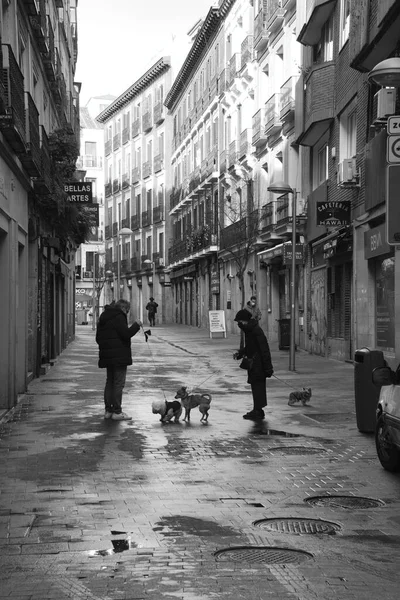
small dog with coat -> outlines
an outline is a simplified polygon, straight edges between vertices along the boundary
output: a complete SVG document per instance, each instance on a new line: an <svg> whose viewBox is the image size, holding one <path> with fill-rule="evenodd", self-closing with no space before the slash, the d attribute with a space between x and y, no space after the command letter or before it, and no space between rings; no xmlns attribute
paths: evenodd
<svg viewBox="0 0 400 600"><path fill-rule="evenodd" d="M308 402L309 402L312 395L312 391L311 388L304 388L303 386L302 390L295 391L290 393L289 398L288 405L291 406L298 402L303 404L304 407Z"/></svg>
<svg viewBox="0 0 400 600"><path fill-rule="evenodd" d="M153 414L160 414L161 416L160 422L170 422L173 418L175 423L179 422L179 419L182 413L182 406L180 402L176 400L172 401L162 400L155 400L152 404L152 410Z"/></svg>
<svg viewBox="0 0 400 600"><path fill-rule="evenodd" d="M193 408L198 407L202 415L200 421L207 422L208 420L208 415L212 398L210 394L206 393L202 393L188 394L187 387L183 386L177 390L175 398L180 400L185 411L185 416L183 420L189 422L190 420L190 413Z"/></svg>

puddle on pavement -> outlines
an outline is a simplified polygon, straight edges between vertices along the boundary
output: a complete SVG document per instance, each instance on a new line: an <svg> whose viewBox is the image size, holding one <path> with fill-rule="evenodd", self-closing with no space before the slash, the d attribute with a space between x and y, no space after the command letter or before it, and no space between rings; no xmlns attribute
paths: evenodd
<svg viewBox="0 0 400 600"><path fill-rule="evenodd" d="M112 548L105 549L99 550L92 550L83 552L90 557L105 556L109 556L127 551L131 549L139 547L135 542L132 542L131 537L124 532L116 531L111 531L111 535L125 535L126 537L122 539L115 540L111 540Z"/></svg>
<svg viewBox="0 0 400 600"><path fill-rule="evenodd" d="M273 429L265 428L261 425L259 427L255 425L255 429L254 433L258 435L273 436L278 436L290 438L299 437L301 437L302 434L289 433L289 432L278 430Z"/></svg>

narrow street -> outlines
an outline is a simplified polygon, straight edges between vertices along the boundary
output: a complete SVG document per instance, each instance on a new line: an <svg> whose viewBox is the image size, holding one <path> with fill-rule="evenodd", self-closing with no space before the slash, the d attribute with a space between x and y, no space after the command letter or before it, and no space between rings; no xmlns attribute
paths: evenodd
<svg viewBox="0 0 400 600"><path fill-rule="evenodd" d="M288 353L271 347L276 378L268 379L267 419L258 425L241 418L251 406L250 386L232 356L238 345L238 338L210 339L208 332L184 326L155 326L146 344L142 331L132 339L133 366L129 368L122 408L134 418L129 422L104 421L102 394L106 372L97 368L97 348L91 328L78 325L76 338L46 375L32 382L17 407L0 421L0 599L27 600L213 600L354 600L398 598L400 551L400 478L383 470L376 456L373 436L359 433L356 426L352 364L323 359L301 351L296 354L296 373L288 371ZM181 384L213 394L208 425L201 423L198 409L192 410L190 423L164 424L151 411L152 400L165 397L170 401ZM288 393L304 386L312 387L311 404L288 406Z"/></svg>

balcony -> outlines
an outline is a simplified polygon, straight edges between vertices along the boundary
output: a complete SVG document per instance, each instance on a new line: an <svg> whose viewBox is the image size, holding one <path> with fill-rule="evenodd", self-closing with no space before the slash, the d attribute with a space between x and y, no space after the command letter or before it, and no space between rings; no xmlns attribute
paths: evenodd
<svg viewBox="0 0 400 600"><path fill-rule="evenodd" d="M22 0L22 4L24 5L26 12L28 16L37 16L39 13L39 1L37 0Z"/></svg>
<svg viewBox="0 0 400 600"><path fill-rule="evenodd" d="M254 23L254 50L261 54L265 49L268 45L269 33L266 26L266 16L267 11L265 6L263 6L256 16Z"/></svg>
<svg viewBox="0 0 400 600"><path fill-rule="evenodd" d="M254 55L254 38L252 35L248 35L243 41L241 45L241 69L243 69L248 63L253 61Z"/></svg>
<svg viewBox="0 0 400 600"><path fill-rule="evenodd" d="M280 29L283 22L284 17L285 13L285 9L281 5L283 0L269 0L267 9L266 22L266 28L269 33L272 34L276 32Z"/></svg>
<svg viewBox="0 0 400 600"><path fill-rule="evenodd" d="M222 229L220 233L220 251L234 246L242 242L246 241L247 232L246 223L246 218L243 218L238 221Z"/></svg>
<svg viewBox="0 0 400 600"><path fill-rule="evenodd" d="M298 36L297 41L307 46L313 46L317 44L321 37L322 28L329 18L336 4L336 0L306 0L306 20Z"/></svg>
<svg viewBox="0 0 400 600"><path fill-rule="evenodd" d="M161 103L157 103L154 107L153 115L154 123L157 125L161 124L164 121L165 117L164 107L162 103L160 102Z"/></svg>
<svg viewBox="0 0 400 600"><path fill-rule="evenodd" d="M178 187L173 187L170 194L170 210L171 210L176 206L178 205L182 196L182 190L181 186L176 186Z"/></svg>
<svg viewBox="0 0 400 600"><path fill-rule="evenodd" d="M139 118L135 120L134 120L131 127L131 132L132 138L135 138L140 132L140 120Z"/></svg>
<svg viewBox="0 0 400 600"><path fill-rule="evenodd" d="M25 92L26 108L26 119L27 149L25 153L21 153L19 158L25 170L30 177L38 177L41 173L41 157L39 119L39 114L35 104L31 96L28 92Z"/></svg>
<svg viewBox="0 0 400 600"><path fill-rule="evenodd" d="M283 84L280 90L280 118L282 122L286 122L294 118L295 102L295 85L297 81L297 77L292 76Z"/></svg>
<svg viewBox="0 0 400 600"><path fill-rule="evenodd" d="M114 194L119 192L121 189L121 184L119 179L114 179L112 185L112 190Z"/></svg>
<svg viewBox="0 0 400 600"><path fill-rule="evenodd" d="M238 158L239 160L243 159L247 155L251 153L251 149L252 145L251 142L251 138L252 130L250 129L246 129L241 132L240 137L239 149Z"/></svg>
<svg viewBox="0 0 400 600"><path fill-rule="evenodd" d="M3 53L3 82L5 89L5 97L6 101L5 106L5 114L0 115L0 130L10 145L16 153L25 153L27 148L26 133L25 110L24 83L24 78L22 73L15 58L10 45L2 45Z"/></svg>
<svg viewBox="0 0 400 600"><path fill-rule="evenodd" d="M305 80L304 105L304 127L298 138L298 143L307 146L314 146L318 140L328 129L334 117L334 100L335 64L331 62L315 66Z"/></svg>
<svg viewBox="0 0 400 600"><path fill-rule="evenodd" d="M260 223L260 233L266 233L271 232L274 228L276 221L274 210L274 203L270 203L265 205L261 208Z"/></svg>
<svg viewBox="0 0 400 600"><path fill-rule="evenodd" d="M43 126L40 126L40 137L41 165L41 169L40 176L35 179L33 183L35 192L46 194L50 193L52 185L52 164L50 155L50 151L48 137L45 130Z"/></svg>
<svg viewBox="0 0 400 600"><path fill-rule="evenodd" d="M124 144L128 142L130 138L130 129L129 127L122 129L122 144Z"/></svg>
<svg viewBox="0 0 400 600"><path fill-rule="evenodd" d="M143 114L142 119L142 127L144 132L147 132L151 130L152 128L152 116L149 110L147 112Z"/></svg>
<svg viewBox="0 0 400 600"><path fill-rule="evenodd" d="M229 85L229 75L227 69L224 69L219 75L218 79L217 80L217 90L218 94L222 94L223 93L228 89Z"/></svg>
<svg viewBox="0 0 400 600"><path fill-rule="evenodd" d="M263 146L267 141L267 137L264 132L265 124L264 126L265 116L265 108L262 108L253 115L252 120L252 145L256 147Z"/></svg>
<svg viewBox="0 0 400 600"><path fill-rule="evenodd" d="M122 189L125 189L129 188L130 184L129 173L126 173L122 175Z"/></svg>
<svg viewBox="0 0 400 600"><path fill-rule="evenodd" d="M112 195L112 184L111 182L107 182L105 185L105 197L108 197Z"/></svg>
<svg viewBox="0 0 400 600"><path fill-rule="evenodd" d="M107 240L111 239L112 235L111 234L111 229L109 225L106 225L104 231L106 241Z"/></svg>
<svg viewBox="0 0 400 600"><path fill-rule="evenodd" d="M220 172L221 174L225 172L227 168L227 153L225 150L220 153L219 162Z"/></svg>
<svg viewBox="0 0 400 600"><path fill-rule="evenodd" d="M270 136L275 134L281 130L282 124L280 117L280 94L275 94L265 103L265 135Z"/></svg>
<svg viewBox="0 0 400 600"><path fill-rule="evenodd" d="M163 170L164 166L163 156L161 154L154 156L154 173L157 173Z"/></svg>
<svg viewBox="0 0 400 600"><path fill-rule="evenodd" d="M138 230L140 227L140 215L138 214L136 215L132 215L131 217L131 221L130 228L134 231Z"/></svg>
<svg viewBox="0 0 400 600"><path fill-rule="evenodd" d="M132 170L132 184L135 184L140 181L141 175L141 168L139 167L134 167Z"/></svg>
<svg viewBox="0 0 400 600"><path fill-rule="evenodd" d="M89 155L83 155L78 157L77 164L77 169L97 168L102 169L103 167L103 161L101 156Z"/></svg>
<svg viewBox="0 0 400 600"><path fill-rule="evenodd" d="M142 171L143 179L150 177L152 173L152 163L151 161L147 161L143 163L142 167Z"/></svg>
<svg viewBox="0 0 400 600"><path fill-rule="evenodd" d="M119 131L118 133L114 135L113 140L113 151L114 151L118 150L121 146L121 135Z"/></svg>
<svg viewBox="0 0 400 600"><path fill-rule="evenodd" d="M112 140L110 139L105 142L105 156L109 156L111 154L112 150Z"/></svg>
<svg viewBox="0 0 400 600"><path fill-rule="evenodd" d="M39 6L39 10L34 12L36 13L29 16L29 20L32 28L33 34L35 38L40 51L40 52L44 53L48 53L47 34L47 25L46 8L43 4L38 2Z"/></svg>
<svg viewBox="0 0 400 600"><path fill-rule="evenodd" d="M164 207L161 205L160 205L153 208L153 223L158 223L163 221L164 219Z"/></svg>
<svg viewBox="0 0 400 600"><path fill-rule="evenodd" d="M235 53L231 58L229 61L228 66L228 77L229 85L233 84L235 78L238 77L239 72L241 67L241 57L240 53Z"/></svg>
<svg viewBox="0 0 400 600"><path fill-rule="evenodd" d="M124 228L129 228L130 226L130 218L128 217L126 217L122 219L121 223L121 227Z"/></svg>
<svg viewBox="0 0 400 600"><path fill-rule="evenodd" d="M237 142L237 140L233 140L229 145L228 155L227 164L228 169L234 166L234 165L237 161L238 157Z"/></svg>
<svg viewBox="0 0 400 600"><path fill-rule="evenodd" d="M150 226L152 223L151 215L151 211L149 210L141 212L141 216L142 228Z"/></svg>

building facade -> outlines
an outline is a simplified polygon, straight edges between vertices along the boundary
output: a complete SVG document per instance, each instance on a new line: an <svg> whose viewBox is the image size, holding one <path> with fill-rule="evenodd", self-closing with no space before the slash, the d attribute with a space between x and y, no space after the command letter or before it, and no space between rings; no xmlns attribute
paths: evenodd
<svg viewBox="0 0 400 600"><path fill-rule="evenodd" d="M12 408L31 378L40 375L74 336L74 252L80 240L78 217L73 208L66 205L63 183L73 172L79 145L79 86L74 81L77 52L77 37L76 0L41 0L34 2L9 0L0 4L0 156L0 275L2 283L0 297L3 312L0 328L0 377L3 384L0 391L0 410Z"/></svg>
<svg viewBox="0 0 400 600"><path fill-rule="evenodd" d="M166 111L164 105L165 96L171 86L170 59L163 56L148 71L96 117L104 125L105 141L105 267L107 275L105 294L108 299L122 297L130 300L133 316L142 318L149 298L153 296L159 305L158 317L163 323L171 320L168 278L164 271L167 229L165 218L165 171L170 159L168 132L165 123Z"/></svg>

